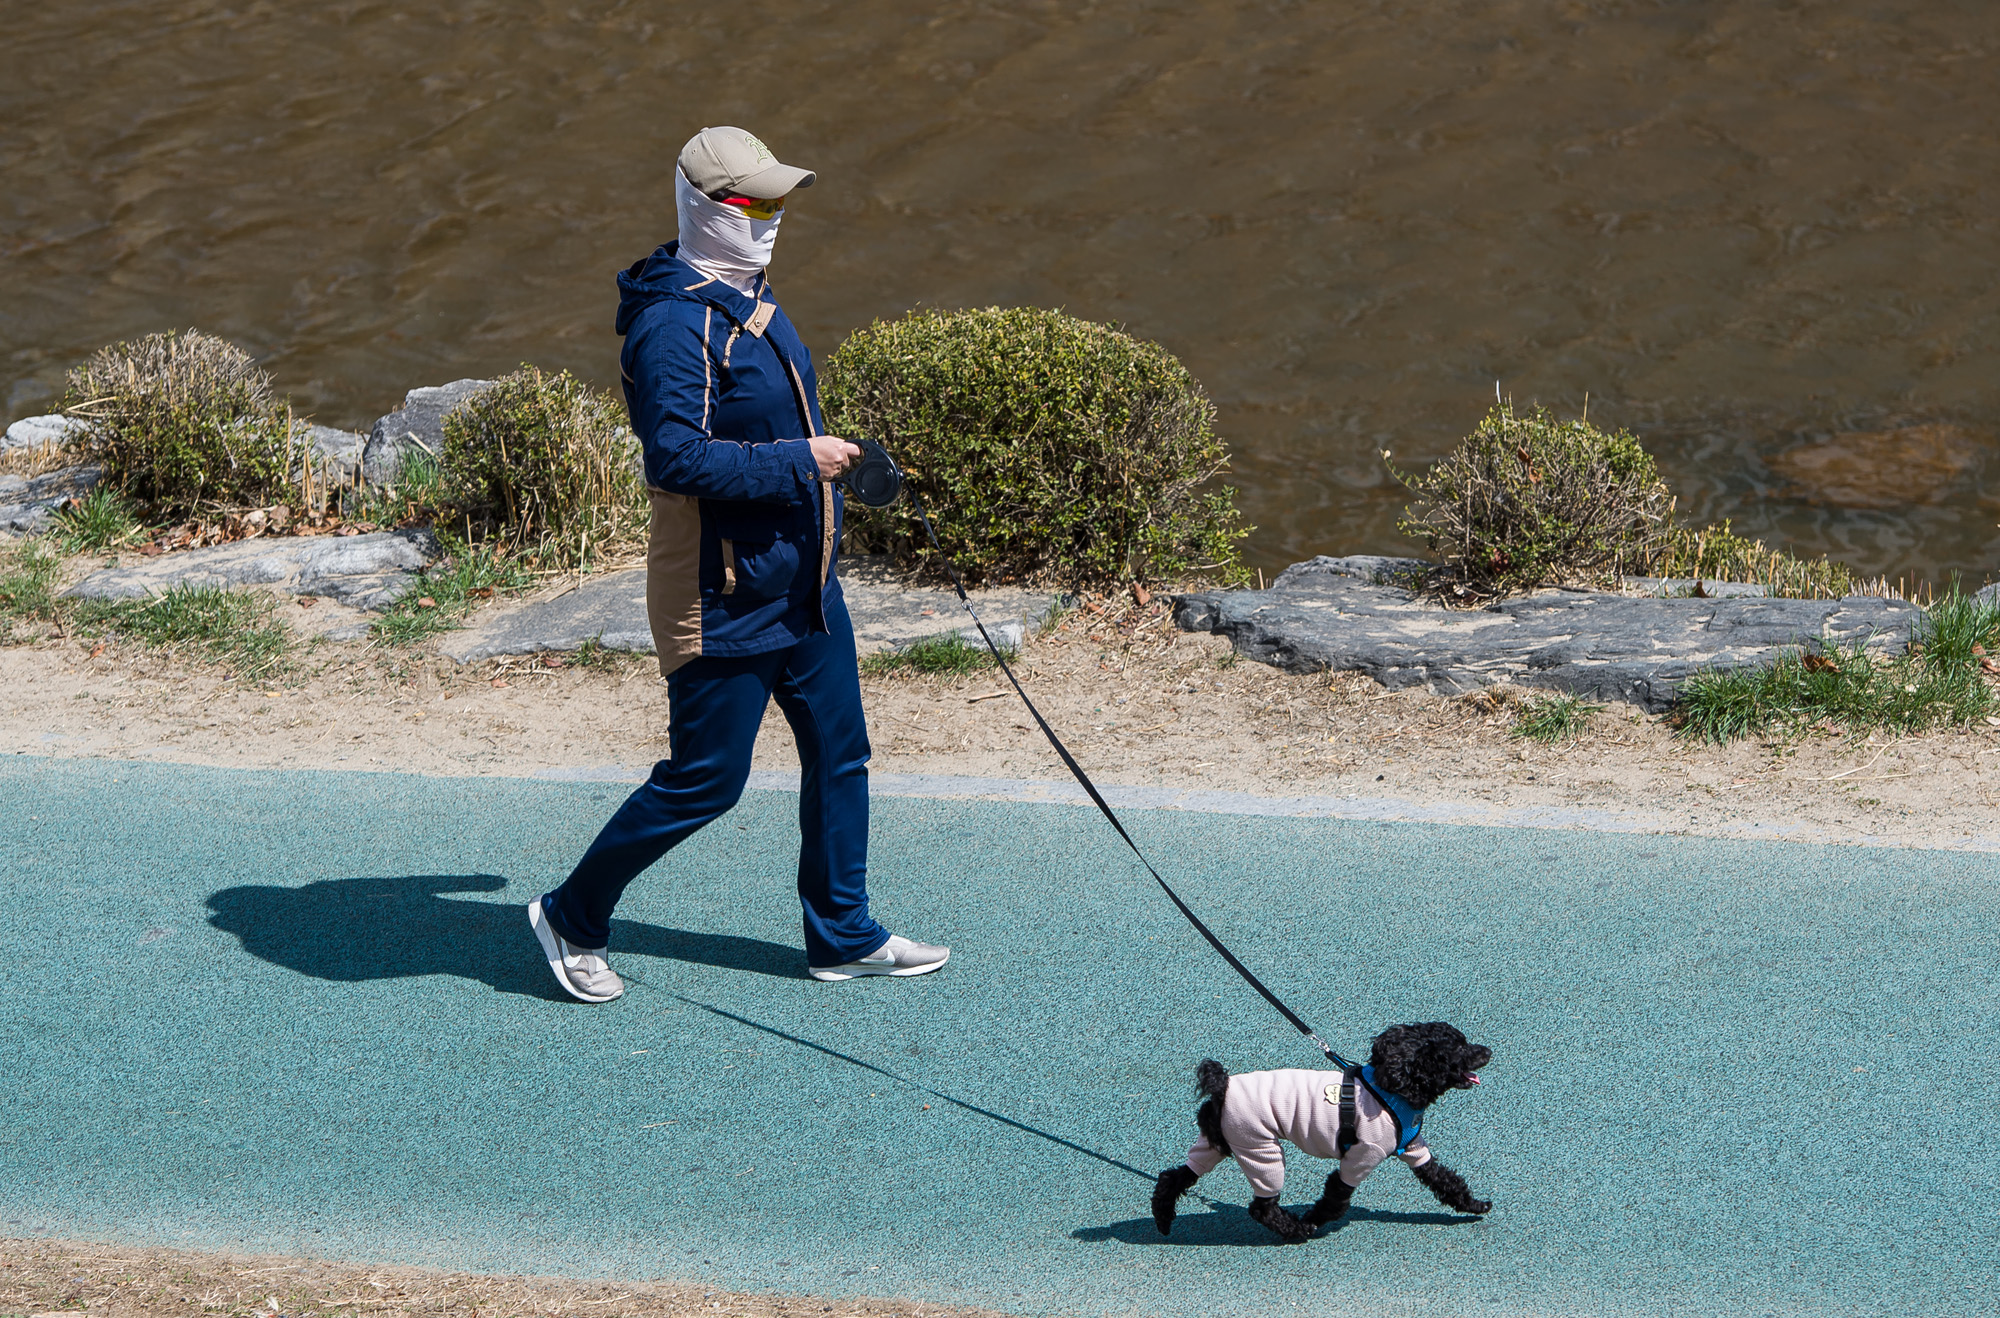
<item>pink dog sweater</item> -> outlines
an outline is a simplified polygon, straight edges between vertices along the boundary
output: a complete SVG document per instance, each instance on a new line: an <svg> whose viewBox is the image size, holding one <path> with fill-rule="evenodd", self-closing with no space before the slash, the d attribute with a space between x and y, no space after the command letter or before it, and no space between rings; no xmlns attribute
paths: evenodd
<svg viewBox="0 0 2000 1318"><path fill-rule="evenodd" d="M1281 1192L1286 1178L1282 1140L1317 1158L1337 1158L1342 1072L1284 1069L1231 1075L1224 1099L1220 1125L1223 1137L1257 1197L1275 1197ZM1339 1176L1346 1185L1357 1186L1396 1148L1396 1120L1364 1086L1355 1085L1357 1141L1339 1161ZM1225 1155L1204 1137L1197 1139L1185 1163L1199 1177L1214 1169ZM1399 1156L1412 1167L1424 1166L1433 1156L1419 1136Z"/></svg>

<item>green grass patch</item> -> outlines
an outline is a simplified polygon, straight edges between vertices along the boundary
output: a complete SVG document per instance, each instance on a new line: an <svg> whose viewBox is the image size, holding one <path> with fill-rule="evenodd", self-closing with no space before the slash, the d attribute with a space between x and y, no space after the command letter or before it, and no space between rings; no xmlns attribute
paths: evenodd
<svg viewBox="0 0 2000 1318"><path fill-rule="evenodd" d="M1988 654L2000 645L2000 608L1964 595L1955 584L1926 611L1906 654L1881 657L1860 642L1844 645L1811 644L1783 651L1771 666L1699 673L1682 686L1673 716L1679 736L1719 744L1745 737L1775 733L1798 735L1815 729L1909 733L1968 724L1992 715L1999 704L1989 679Z"/></svg>
<svg viewBox="0 0 2000 1318"><path fill-rule="evenodd" d="M40 539L27 539L8 549L0 563L0 644L17 641L16 627L22 624L48 621L54 617L55 606L54 595L61 567L61 557L51 545Z"/></svg>
<svg viewBox="0 0 2000 1318"><path fill-rule="evenodd" d="M1587 726L1591 715L1605 708L1603 704L1589 703L1571 693L1532 696L1514 717L1510 733L1515 737L1552 745L1579 737Z"/></svg>
<svg viewBox="0 0 2000 1318"><path fill-rule="evenodd" d="M532 572L492 544L456 548L445 562L426 570L372 628L370 633L382 643L394 646L409 646L458 627L479 601L526 588L536 581Z"/></svg>
<svg viewBox="0 0 2000 1318"><path fill-rule="evenodd" d="M80 601L63 607L68 620L80 636L116 635L151 645L185 650L229 667L244 678L267 676L287 666L296 643L293 632L277 617L278 600L263 591L231 591L211 586L195 587L182 585L149 601Z"/></svg>
<svg viewBox="0 0 2000 1318"><path fill-rule="evenodd" d="M114 548L133 540L140 534L141 526L133 506L120 492L107 486L101 485L70 506L52 515L54 540L66 554Z"/></svg>
<svg viewBox="0 0 2000 1318"><path fill-rule="evenodd" d="M341 501L343 515L350 520L372 523L384 527L432 523L447 504L449 493L437 461L421 450L411 449L403 455L396 479L388 485L362 487L343 491Z"/></svg>
<svg viewBox="0 0 2000 1318"><path fill-rule="evenodd" d="M970 643L959 633L951 632L924 639L901 649L870 654L861 660L861 672L872 676L896 673L918 673L942 676L961 676L995 667L995 659L983 644ZM1017 653L1012 647L1001 647L1001 653L1011 662Z"/></svg>

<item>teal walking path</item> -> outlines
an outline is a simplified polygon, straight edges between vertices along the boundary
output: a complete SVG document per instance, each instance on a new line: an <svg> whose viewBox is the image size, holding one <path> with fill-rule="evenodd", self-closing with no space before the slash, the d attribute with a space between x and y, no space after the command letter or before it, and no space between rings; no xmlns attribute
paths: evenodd
<svg viewBox="0 0 2000 1318"><path fill-rule="evenodd" d="M1444 1213L1399 1165L1378 1170L1339 1230L1286 1247L1245 1218L1242 1176L1225 1163L1164 1241L1145 1216L1150 1175L1180 1159L1192 1137L1192 1067L1208 1055L1236 1070L1314 1064L1315 1056L1184 925L1095 814L1064 805L877 798L871 888L885 923L955 950L938 976L822 985L804 977L795 899L796 797L758 791L631 889L613 947L631 991L605 1008L560 1000L527 930L521 904L560 876L627 788L600 784L211 769L18 757L0 766L5 1091L0 1122L0 1231L523 1273L695 1279L737 1289L910 1297L1027 1313L1990 1315L2000 1303L2000 1087L1994 940L2000 921L2000 861L1986 855L1143 810L1127 818L1164 872L1276 989L1350 1051L1391 1022L1449 1018L1496 1052L1482 1087L1433 1108L1425 1134L1496 1208L1485 1221ZM1295 1155L1287 1202L1315 1198L1328 1165Z"/></svg>

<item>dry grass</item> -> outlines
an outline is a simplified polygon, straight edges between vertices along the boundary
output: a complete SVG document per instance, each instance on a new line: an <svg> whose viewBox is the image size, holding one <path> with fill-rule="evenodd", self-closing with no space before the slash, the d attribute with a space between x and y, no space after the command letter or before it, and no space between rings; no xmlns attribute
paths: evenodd
<svg viewBox="0 0 2000 1318"><path fill-rule="evenodd" d="M210 1317L365 1318L403 1314L416 1318L666 1318L736 1316L743 1318L885 1318L905 1316L975 1318L988 1312L907 1301L733 1294L702 1285L671 1282L611 1282L473 1275L402 1267L372 1267L298 1258L237 1256L52 1241L0 1240L0 1312L27 1316L78 1310L118 1318Z"/></svg>
<svg viewBox="0 0 2000 1318"><path fill-rule="evenodd" d="M32 478L54 471L72 467L84 461L83 456L67 448L52 444L13 448L0 455L0 476L18 476Z"/></svg>

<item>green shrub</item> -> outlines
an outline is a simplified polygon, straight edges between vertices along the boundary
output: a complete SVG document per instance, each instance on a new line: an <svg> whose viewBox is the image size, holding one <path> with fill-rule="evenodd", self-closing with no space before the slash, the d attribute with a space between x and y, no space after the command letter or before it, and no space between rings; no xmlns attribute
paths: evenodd
<svg viewBox="0 0 2000 1318"><path fill-rule="evenodd" d="M551 375L527 364L450 412L444 419L444 448L440 458L440 486L463 512L500 528L508 542L557 567L588 562L596 550L643 527L648 504L638 462L638 442L629 429L622 402L592 388L565 371Z"/></svg>
<svg viewBox="0 0 2000 1318"><path fill-rule="evenodd" d="M1691 578L1763 584L1772 597L1823 599L1839 599L1853 593L1862 582L1849 565L1824 557L1808 560L1766 546L1762 541L1734 534L1727 519L1720 525L1700 529L1674 526L1656 556L1639 568L1642 575L1670 578Z"/></svg>
<svg viewBox="0 0 2000 1318"><path fill-rule="evenodd" d="M1539 407L1520 415L1509 405L1496 405L1454 452L1417 477L1404 473L1383 453L1391 474L1417 497L1399 522L1399 530L1422 539L1444 561L1429 584L1450 598L1478 600L1555 585L1608 583L1622 572L1655 556L1668 534L1673 503L1649 456L1629 432L1602 432L1582 420L1563 422Z"/></svg>
<svg viewBox="0 0 2000 1318"><path fill-rule="evenodd" d="M109 483L143 503L171 511L189 512L202 502L261 506L286 487L293 429L289 408L274 397L270 380L240 347L193 329L152 335L105 347L69 373L63 411L88 423L70 444L104 465Z"/></svg>
<svg viewBox="0 0 2000 1318"><path fill-rule="evenodd" d="M855 333L832 354L822 375L822 397L832 433L874 439L890 451L926 505L944 549L971 579L1053 579L1074 587L1166 578L1204 569L1240 574L1237 544L1248 532L1233 504L1234 491L1208 484L1228 465L1225 447L1213 432L1214 409L1199 385L1170 352L1114 329L1044 309L987 309L956 312L920 311ZM908 498L886 510L847 503L851 550L892 554L899 566L938 569L913 503Z"/></svg>

